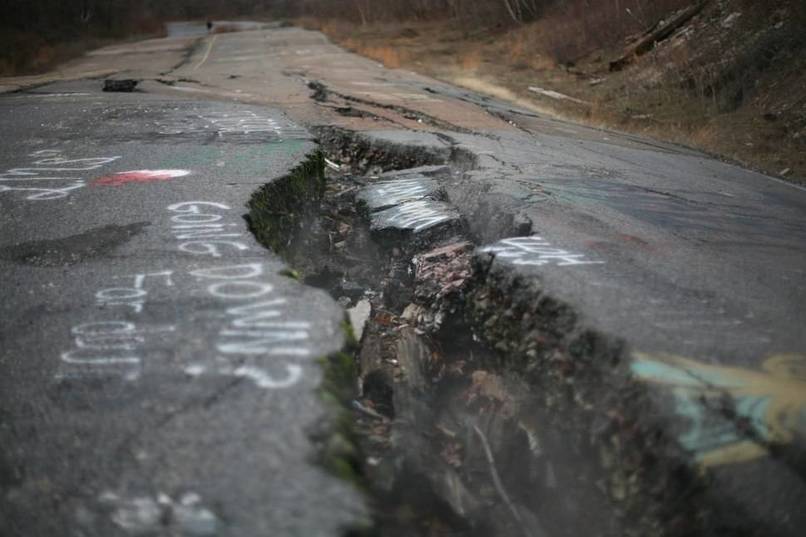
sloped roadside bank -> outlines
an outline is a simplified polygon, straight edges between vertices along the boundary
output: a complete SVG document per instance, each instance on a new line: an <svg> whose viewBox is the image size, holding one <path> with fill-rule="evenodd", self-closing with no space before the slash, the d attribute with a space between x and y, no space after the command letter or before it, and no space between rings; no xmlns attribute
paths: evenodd
<svg viewBox="0 0 806 537"><path fill-rule="evenodd" d="M453 22L358 25L335 21L301 20L299 24L322 31L338 44L395 68L403 68L586 124L640 134L699 149L800 184L806 176L804 88L803 21L806 14L801 3L784 0L765 3L726 0L706 2L704 10L621 71L610 71L608 61L619 59L640 34L622 37L633 39L580 49L576 40L597 39L562 14L504 32L497 30L472 32ZM656 26L654 19L641 28L649 30Z"/></svg>
<svg viewBox="0 0 806 537"><path fill-rule="evenodd" d="M584 257L553 247L527 230L512 227L501 232L500 241L472 253L478 239L465 219L450 216L419 231L410 218L397 219L390 230L379 215L408 203L452 203L445 185L464 174L472 158L424 150L342 130L318 129L323 154L309 174L308 203L283 196L284 188L258 196L285 208L278 213L292 216L287 241L263 237L263 243L277 246L305 283L324 288L353 314L362 309L353 328L361 342L353 356L357 369L356 387L342 381L340 392L353 393L351 405L359 446L348 449L349 463L376 500L375 532L388 536L450 531L463 535L572 535L593 531L603 535L732 535L791 534L797 527L779 519L776 526L760 525L734 513L736 498L717 474L736 474L736 469L705 469L680 444L675 432L686 427L685 421L666 418L674 400L635 378L629 345L596 329L568 303L540 286L540 275L521 271L530 259L557 260L584 269ZM256 223L268 210L253 198L251 220ZM726 406L713 419L731 421Z"/></svg>

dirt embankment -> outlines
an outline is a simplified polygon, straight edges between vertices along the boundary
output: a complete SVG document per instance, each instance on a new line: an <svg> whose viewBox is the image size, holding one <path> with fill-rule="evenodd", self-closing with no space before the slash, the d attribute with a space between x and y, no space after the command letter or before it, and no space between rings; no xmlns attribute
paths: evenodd
<svg viewBox="0 0 806 537"><path fill-rule="evenodd" d="M599 126L634 132L694 147L800 184L806 183L806 37L806 4L797 0L774 0L762 3L750 0L714 0L684 3L678 10L670 10L660 19L640 19L641 32L598 40L595 36L613 15L603 4L591 6L587 14L557 10L532 23L509 29L470 31L453 21L421 23L356 25L346 22L303 20L302 24L322 30L338 44L395 68L407 68L449 82L525 104L550 114ZM628 12L625 17L641 18L639 13Z"/></svg>

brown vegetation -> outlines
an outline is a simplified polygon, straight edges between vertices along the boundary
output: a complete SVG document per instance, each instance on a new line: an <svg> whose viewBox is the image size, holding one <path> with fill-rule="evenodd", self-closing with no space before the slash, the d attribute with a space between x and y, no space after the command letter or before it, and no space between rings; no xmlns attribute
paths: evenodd
<svg viewBox="0 0 806 537"><path fill-rule="evenodd" d="M456 15L445 9L435 10L444 18L426 23L413 14L398 22L389 20L394 10L386 12L379 22L361 23L361 17L345 9L339 20L307 18L302 23L321 29L344 46L394 67L400 65L439 78L512 99L525 100L544 111L601 126L637 132L699 148L801 182L806 175L806 19L806 4L797 0L772 0L762 3L751 0L712 0L703 2L704 8L667 33L656 30L699 0L604 0L597 2L578 0L544 2L541 12L529 22L516 22L505 8L476 25L471 12ZM572 96L571 100L558 100L527 90L531 85ZM622 71L612 72L610 63L628 55L631 59ZM502 7L505 0L481 3ZM436 0L433 5L463 3ZM637 42L641 44L641 54L634 54ZM661 36L641 43L653 33ZM305 3L325 4L326 0Z"/></svg>

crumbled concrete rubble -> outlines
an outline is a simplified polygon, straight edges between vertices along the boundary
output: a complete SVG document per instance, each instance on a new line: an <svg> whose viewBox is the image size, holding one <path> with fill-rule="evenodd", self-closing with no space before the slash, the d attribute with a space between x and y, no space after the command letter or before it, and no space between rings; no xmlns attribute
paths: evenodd
<svg viewBox="0 0 806 537"><path fill-rule="evenodd" d="M347 311L351 325L353 328L355 337L357 341L361 341L366 324L370 317L371 311L371 302L365 298L358 301L356 305L348 309Z"/></svg>
<svg viewBox="0 0 806 537"><path fill-rule="evenodd" d="M373 175L353 175L343 163L334 165L316 202L293 210L296 220L283 228L296 231L280 242L265 236L264 241L277 244L305 283L327 289L348 311L355 338L362 343L355 356L358 372L357 386L352 404L354 426L363 454L363 471L378 501L377 529L387 537L426 533L441 528L469 536L498 535L502 536L543 535L543 526L562 536L558 523L572 519L583 505L600 509L607 496L592 484L573 497L554 499L559 480L575 480L570 469L558 468L546 451L561 435L544 431L535 396L521 373L509 374L510 365L501 359L507 355L484 346L465 322L469 286L474 281L472 259L475 248L460 218L451 226L435 226L431 231L384 234L373 230L373 216L401 205L424 202L440 203L455 212L441 185L453 177L451 170L439 165ZM326 159L335 164L340 153L328 152ZM415 516L400 518L401 505ZM400 162L393 154L385 162Z"/></svg>
<svg viewBox="0 0 806 537"><path fill-rule="evenodd" d="M411 304L404 312L404 318L434 333L439 328L447 314L455 313L456 298L471 275L471 257L473 244L464 240L458 240L416 256L413 260L415 271L415 300L421 305Z"/></svg>

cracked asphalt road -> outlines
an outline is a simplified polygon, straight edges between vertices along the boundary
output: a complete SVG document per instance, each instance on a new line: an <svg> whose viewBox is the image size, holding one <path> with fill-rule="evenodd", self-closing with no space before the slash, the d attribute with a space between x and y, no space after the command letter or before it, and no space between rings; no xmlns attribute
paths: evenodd
<svg viewBox="0 0 806 537"><path fill-rule="evenodd" d="M284 175L316 148L306 131L277 110L149 95L101 93L98 81L65 83L2 98L0 124L15 135L0 143L0 228L0 264L3 273L0 399L0 478L2 535L137 535L163 532L178 535L334 535L364 513L358 492L313 464L318 452L308 436L327 419L315 391L322 380L318 358L342 349L342 311L327 295L279 274L286 266L255 241L244 220L245 204L258 185Z"/></svg>
<svg viewBox="0 0 806 537"><path fill-rule="evenodd" d="M580 327L620 342L620 375L646 386L653 406L640 419L665 432L686 455L685 464L711 471L715 503L742 511L775 534L794 535L802 525L798 507L806 496L801 461L806 437L803 363L806 346L806 196L805 190L681 147L570 124L404 71L392 71L333 46L318 33L285 28L207 36L184 56L189 39L145 52L136 46L97 53L62 70L58 80L117 70L116 77L141 77L143 94L101 95L94 81L58 82L2 97L0 123L9 134L1 143L2 179L3 352L3 455L0 472L6 483L7 519L33 536L65 522L110 532L136 498L169 496L168 509L193 492L233 536L247 528L283 528L287 534L325 535L362 514L352 493L305 462L311 450L301 430L321 412L311 393L320 377L308 358L290 354L284 363L304 370L292 388L265 389L249 362L219 364L208 351L226 329L226 316L197 271L229 263L261 263L263 273L231 292L258 293L263 277L300 309L281 318L321 322L308 330L311 357L338 350L340 312L327 297L276 276L282 263L253 243L241 218L243 204L257 185L284 173L314 147L300 125L337 127L359 133L368 144L413 147L440 155L460 173L442 186L478 244L496 256L491 266L503 279L531 281L544 297L570 306ZM214 256L205 245L180 252L177 225L191 225L197 210L240 234ZM106 365L134 385L100 382L76 390L58 387L83 380L82 353L91 344L102 349L117 344ZM112 186L92 186L94 178L135 170L187 170L190 175ZM249 112L268 129L227 139L228 117ZM260 452L263 472L243 467L247 445ZM55 516L29 516L49 493ZM130 301L145 296L142 307L115 305L127 288ZM259 475L277 475L278 484L265 488ZM135 276L171 271L171 286L163 276ZM4 81L1 87L18 88L24 81ZM241 486L240 501L225 495Z"/></svg>

